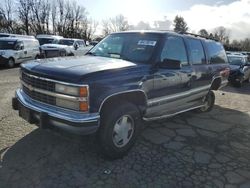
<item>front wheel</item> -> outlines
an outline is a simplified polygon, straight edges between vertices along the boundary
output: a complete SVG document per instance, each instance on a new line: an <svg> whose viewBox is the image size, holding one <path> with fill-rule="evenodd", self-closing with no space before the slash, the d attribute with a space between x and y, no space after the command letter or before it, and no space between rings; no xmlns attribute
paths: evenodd
<svg viewBox="0 0 250 188"><path fill-rule="evenodd" d="M9 68L13 68L15 66L15 62L13 58L9 58L8 62L7 63L7 67Z"/></svg>
<svg viewBox="0 0 250 188"><path fill-rule="evenodd" d="M124 102L117 104L114 103L105 108L101 115L101 124L100 128L98 132L98 139L100 148L102 153L106 157L110 159L115 159L120 158L127 154L127 153L131 148L134 144L139 132L140 128L141 119L140 114L138 109L134 104Z"/></svg>
<svg viewBox="0 0 250 188"><path fill-rule="evenodd" d="M198 112L207 112L211 111L214 105L215 101L215 96L213 91L209 91L207 95L205 96L204 101L204 106L196 110L198 110Z"/></svg>

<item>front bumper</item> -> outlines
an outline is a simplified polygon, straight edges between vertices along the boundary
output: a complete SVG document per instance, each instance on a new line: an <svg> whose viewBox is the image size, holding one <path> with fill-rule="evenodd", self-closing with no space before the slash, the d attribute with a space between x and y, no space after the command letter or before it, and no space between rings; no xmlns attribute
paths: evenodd
<svg viewBox="0 0 250 188"><path fill-rule="evenodd" d="M32 124L35 124L42 128L46 128L51 129L56 128L60 129L76 134L84 135L91 134L97 131L99 127L99 121L100 117L98 113L87 113L75 112L70 110L66 110L61 108L34 101L23 92L21 88L16 91L16 96L12 100L12 105L13 109L19 111L19 116L27 121Z"/></svg>

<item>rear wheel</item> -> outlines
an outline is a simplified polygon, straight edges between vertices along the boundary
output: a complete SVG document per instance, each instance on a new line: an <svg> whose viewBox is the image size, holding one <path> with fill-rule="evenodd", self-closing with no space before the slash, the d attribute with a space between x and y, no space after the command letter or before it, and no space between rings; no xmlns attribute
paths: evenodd
<svg viewBox="0 0 250 188"><path fill-rule="evenodd" d="M120 158L127 154L127 153L131 148L134 144L139 132L140 128L141 119L139 111L136 106L130 103L126 102L116 104L114 103L105 108L101 115L101 124L100 128L98 132L98 138L100 149L102 153L106 157L110 159L115 159Z"/></svg>
<svg viewBox="0 0 250 188"><path fill-rule="evenodd" d="M207 112L211 111L214 105L215 101L215 96L213 91L209 91L207 95L205 96L204 101L204 106L196 110L198 110L198 112Z"/></svg>
<svg viewBox="0 0 250 188"><path fill-rule="evenodd" d="M15 62L13 58L9 58L7 64L8 69L9 68L13 68L15 64Z"/></svg>

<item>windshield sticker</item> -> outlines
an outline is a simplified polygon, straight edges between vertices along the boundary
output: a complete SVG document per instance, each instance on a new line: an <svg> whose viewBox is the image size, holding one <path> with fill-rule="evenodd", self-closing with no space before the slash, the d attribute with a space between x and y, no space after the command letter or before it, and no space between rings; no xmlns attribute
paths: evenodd
<svg viewBox="0 0 250 188"><path fill-rule="evenodd" d="M138 45L152 46L155 46L157 42L157 41L141 40L139 42L138 40Z"/></svg>

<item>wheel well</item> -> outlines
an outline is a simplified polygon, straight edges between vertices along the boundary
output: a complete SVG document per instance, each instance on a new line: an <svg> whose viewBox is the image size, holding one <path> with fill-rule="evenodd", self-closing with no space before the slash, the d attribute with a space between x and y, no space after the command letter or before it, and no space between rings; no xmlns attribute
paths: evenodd
<svg viewBox="0 0 250 188"><path fill-rule="evenodd" d="M218 90L221 85L221 81L222 82L220 77L216 78L215 78L212 83L210 89L211 90Z"/></svg>
<svg viewBox="0 0 250 188"><path fill-rule="evenodd" d="M15 59L12 57L8 58L11 59L15 62Z"/></svg>
<svg viewBox="0 0 250 188"><path fill-rule="evenodd" d="M144 114L146 107L147 102L146 95L141 91L135 91L137 92L124 93L109 97L110 98L104 99L104 100L103 104L100 107L100 113L102 113L105 108L107 108L112 104L117 103L118 105L124 101L129 102L136 105L138 108L141 114Z"/></svg>

